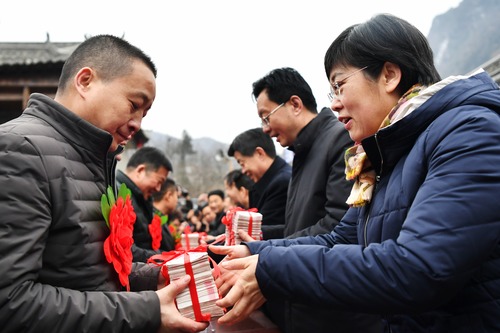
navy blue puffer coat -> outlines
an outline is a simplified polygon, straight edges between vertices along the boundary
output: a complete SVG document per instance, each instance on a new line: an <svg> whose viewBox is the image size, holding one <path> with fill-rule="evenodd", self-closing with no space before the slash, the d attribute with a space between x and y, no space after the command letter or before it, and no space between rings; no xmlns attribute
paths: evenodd
<svg viewBox="0 0 500 333"><path fill-rule="evenodd" d="M297 302L346 311L380 314L386 324L387 332L475 332L500 332L500 91L495 82L483 72L449 84L404 118L364 140L362 144L377 172L378 179L371 204L361 208L351 208L331 234L287 240L248 243L251 252L260 254L256 274L261 289L266 299L285 298ZM334 329L335 325L325 318L325 323Z"/></svg>

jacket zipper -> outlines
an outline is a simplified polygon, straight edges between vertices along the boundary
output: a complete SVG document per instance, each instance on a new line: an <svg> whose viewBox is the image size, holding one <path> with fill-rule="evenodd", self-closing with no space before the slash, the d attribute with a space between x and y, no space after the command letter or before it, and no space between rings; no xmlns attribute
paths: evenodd
<svg viewBox="0 0 500 333"><path fill-rule="evenodd" d="M375 141L376 145L380 158L380 170L378 174L376 176L376 180L374 186L372 198L375 194L375 191L380 180L383 169L383 158L379 144L377 134L377 132L374 136ZM370 202L370 207L368 208L368 212L367 216L365 220L364 229L364 239L365 247L368 246L367 237L367 226L371 211L371 200ZM387 326L389 333L393 333L392 329L391 324L389 319L386 319Z"/></svg>
<svg viewBox="0 0 500 333"><path fill-rule="evenodd" d="M383 158L380 147L378 141L378 137L376 132L374 136L374 137L376 145L380 158L380 170L378 174L376 175L376 179L373 190L372 199L375 194L375 191L380 180L380 175L382 174L383 166ZM369 206L367 210L367 215L365 220L363 234L365 247L368 246L367 237L367 227L370 216L371 210L371 202L370 200Z"/></svg>

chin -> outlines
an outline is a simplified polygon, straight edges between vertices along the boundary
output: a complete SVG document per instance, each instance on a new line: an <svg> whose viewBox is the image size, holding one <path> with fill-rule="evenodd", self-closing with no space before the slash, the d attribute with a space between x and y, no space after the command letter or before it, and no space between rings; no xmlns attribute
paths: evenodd
<svg viewBox="0 0 500 333"><path fill-rule="evenodd" d="M125 147L125 144L119 144L114 141L111 144L110 148L109 148L108 152L114 152L120 148L122 148L122 151Z"/></svg>

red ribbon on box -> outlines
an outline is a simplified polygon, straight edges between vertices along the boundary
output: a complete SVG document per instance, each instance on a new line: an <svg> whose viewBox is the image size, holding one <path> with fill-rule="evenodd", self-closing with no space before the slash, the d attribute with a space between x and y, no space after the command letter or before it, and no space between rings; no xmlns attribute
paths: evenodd
<svg viewBox="0 0 500 333"><path fill-rule="evenodd" d="M165 285L170 284L170 277L168 273L168 269L165 263L181 255L184 255L184 264L186 273L191 277L190 281L188 285L196 321L210 321L211 317L211 313L202 313L198 295L193 271L188 252L207 252L207 245L202 245L190 250L174 250L151 256L147 261L147 263L151 263L161 267L161 272L166 281ZM212 262L214 271L213 276L216 277L220 276L220 270L214 260L208 256L208 259Z"/></svg>
<svg viewBox="0 0 500 333"><path fill-rule="evenodd" d="M235 214L239 211L253 212L257 212L259 211L255 208L251 208L247 210L244 209L240 207L236 207L226 212L226 214L221 220L221 222L225 224L229 234L229 238L226 243L226 245L235 245L234 233L232 220L233 220ZM252 235L252 217L250 214L249 219L248 229L247 231L249 235Z"/></svg>
<svg viewBox="0 0 500 333"><path fill-rule="evenodd" d="M189 251L190 249L190 243L188 234L192 233L191 232L190 226L188 224L185 228L183 233L184 237L181 239L184 239L185 243L185 249Z"/></svg>

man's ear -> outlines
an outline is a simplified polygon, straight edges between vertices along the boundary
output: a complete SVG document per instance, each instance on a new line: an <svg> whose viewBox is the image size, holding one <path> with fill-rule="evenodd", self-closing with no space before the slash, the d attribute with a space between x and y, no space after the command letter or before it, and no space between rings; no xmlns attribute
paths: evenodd
<svg viewBox="0 0 500 333"><path fill-rule="evenodd" d="M92 69L88 67L83 67L85 68L80 69L76 75L75 76L74 81L76 90L81 94L83 94L87 91L88 91L90 84L94 78L95 74L93 70Z"/></svg>
<svg viewBox="0 0 500 333"><path fill-rule="evenodd" d="M136 174L140 175L141 174L146 172L146 164L142 164L138 165L135 169Z"/></svg>
<svg viewBox="0 0 500 333"><path fill-rule="evenodd" d="M174 196L175 190L167 190L166 193L167 198L169 202L171 202Z"/></svg>
<svg viewBox="0 0 500 333"><path fill-rule="evenodd" d="M257 154L258 157L261 158L266 156L267 155L263 148L261 147L256 147L255 152L254 150L254 154Z"/></svg>
<svg viewBox="0 0 500 333"><path fill-rule="evenodd" d="M299 96L295 95L292 95L289 100L289 102L293 109L293 113L297 115L298 114L299 114L304 110L304 106L302 100Z"/></svg>

